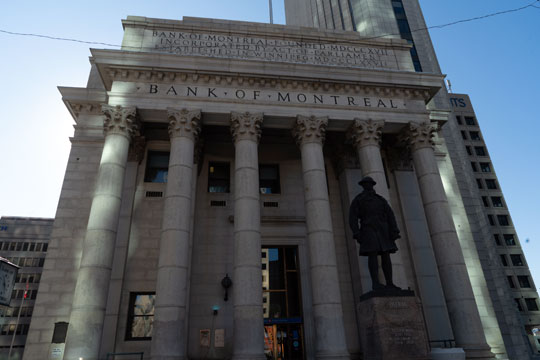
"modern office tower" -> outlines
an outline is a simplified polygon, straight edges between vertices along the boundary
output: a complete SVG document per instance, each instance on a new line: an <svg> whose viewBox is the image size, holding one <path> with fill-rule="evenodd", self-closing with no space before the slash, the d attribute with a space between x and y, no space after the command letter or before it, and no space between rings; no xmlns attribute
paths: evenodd
<svg viewBox="0 0 540 360"><path fill-rule="evenodd" d="M9 307L0 306L0 359L7 359L11 347L11 359L22 359L23 353L40 281L54 219L39 218L7 217L0 217L0 255L20 267Z"/></svg>
<svg viewBox="0 0 540 360"><path fill-rule="evenodd" d="M509 358L525 358L538 351L538 338L534 338L540 323L538 309L538 295L531 278L499 186L477 123L470 127L475 116L468 97L454 94L448 95L444 86L427 107L433 109L446 109L454 112L449 117L450 121L443 126L440 134L450 158L457 185L446 187L448 197L453 206L455 220L465 210L470 233L462 234L462 239L472 234L478 255L471 255L480 261L485 279L477 285L475 294L480 306L485 306L491 315L496 314ZM315 27L331 30L353 30L368 38L403 38L411 45L411 57L417 71L442 74L431 42L418 0L285 0L287 25ZM476 270L468 263L469 273L475 274ZM482 299L488 289L490 296L489 300ZM521 288L517 281L522 281L523 285L531 288ZM490 323L486 316L484 324ZM482 190L477 191L477 186L482 186ZM488 195L487 190L496 192ZM466 115L470 125L464 120ZM517 266L510 259L515 259ZM456 196L457 190L461 196ZM440 171L444 173L442 165Z"/></svg>

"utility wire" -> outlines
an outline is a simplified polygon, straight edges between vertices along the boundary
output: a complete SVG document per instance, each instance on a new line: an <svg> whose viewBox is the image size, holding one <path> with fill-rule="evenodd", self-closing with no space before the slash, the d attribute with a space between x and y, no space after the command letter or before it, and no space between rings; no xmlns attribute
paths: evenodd
<svg viewBox="0 0 540 360"><path fill-rule="evenodd" d="M540 0L536 0L529 4L518 8L516 8L497 12L484 15L456 21L444 24L425 27L411 30L411 33L433 29L439 29L463 23L476 21L509 13L518 12L532 7L535 8L540 9L536 4L540 2ZM122 45L105 43L104 42L86 41L77 39L58 37L40 34L14 32L0 29L1 33L17 36L21 36L36 37L54 40L74 42L93 45L100 45L112 47L122 48ZM399 36L402 34L386 34L372 37L364 37L362 40L376 39L391 36ZM144 49L141 47L124 46L123 49L132 48L140 50ZM192 48L203 48L203 46L192 46ZM155 48L147 48L151 50Z"/></svg>

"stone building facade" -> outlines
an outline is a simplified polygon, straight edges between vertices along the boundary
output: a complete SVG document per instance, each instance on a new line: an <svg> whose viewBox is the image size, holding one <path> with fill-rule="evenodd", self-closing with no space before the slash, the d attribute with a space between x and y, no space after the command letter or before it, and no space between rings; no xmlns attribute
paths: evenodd
<svg viewBox="0 0 540 360"><path fill-rule="evenodd" d="M359 33L185 17L182 21L129 17L123 21L125 32L121 50L92 50L91 70L87 88L60 88L64 102L76 121L75 133L24 358L103 359L114 353L135 353L147 359L267 359L361 359L359 334L363 331L356 311L360 296L372 290L365 258L360 258L346 221L351 199L362 190L357 183L364 175L377 180L376 190L390 202L402 234L393 260L396 285L414 290L422 305L433 358L446 355L482 359L508 356L476 248L445 138L440 135L451 114L447 106L438 108L434 99L443 86L441 73L417 72L410 54L411 45L400 39L365 39ZM65 339L52 343L58 324L70 323Z"/></svg>

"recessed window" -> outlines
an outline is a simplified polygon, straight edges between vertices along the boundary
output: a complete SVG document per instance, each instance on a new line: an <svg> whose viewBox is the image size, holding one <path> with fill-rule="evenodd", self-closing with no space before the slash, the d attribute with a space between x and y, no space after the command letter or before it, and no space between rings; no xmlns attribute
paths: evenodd
<svg viewBox="0 0 540 360"><path fill-rule="evenodd" d="M209 162L208 175L208 193L230 193L230 162Z"/></svg>
<svg viewBox="0 0 540 360"><path fill-rule="evenodd" d="M477 166L478 165L474 162L471 162L471 167L473 172L477 172L478 171Z"/></svg>
<svg viewBox="0 0 540 360"><path fill-rule="evenodd" d="M166 183L167 181L169 161L169 152L152 151L148 151L144 181L152 183Z"/></svg>
<svg viewBox="0 0 540 360"><path fill-rule="evenodd" d="M505 244L508 246L514 246L516 245L515 238L513 234L504 234L503 237L504 235Z"/></svg>
<svg viewBox="0 0 540 360"><path fill-rule="evenodd" d="M489 207L488 197L484 196L482 196L482 200L484 205L484 207Z"/></svg>
<svg viewBox="0 0 540 360"><path fill-rule="evenodd" d="M462 125L463 124L461 116L456 116L456 120L459 125Z"/></svg>
<svg viewBox="0 0 540 360"><path fill-rule="evenodd" d="M488 217L489 224L492 226L495 226L495 223L493 215L489 214Z"/></svg>
<svg viewBox="0 0 540 360"><path fill-rule="evenodd" d="M491 190L493 190L497 189L497 185L495 180L491 179L487 179L485 180L486 184L486 187Z"/></svg>
<svg viewBox="0 0 540 360"><path fill-rule="evenodd" d="M496 196L498 197L491 197L491 200L494 207L504 207L502 199L502 197L500 197Z"/></svg>
<svg viewBox="0 0 540 360"><path fill-rule="evenodd" d="M511 254L510 257L511 261L514 266L524 266L523 260L521 255L519 254Z"/></svg>
<svg viewBox="0 0 540 360"><path fill-rule="evenodd" d="M530 285L529 277L527 276L517 276L520 288L531 288L531 283Z"/></svg>
<svg viewBox="0 0 540 360"><path fill-rule="evenodd" d="M538 307L537 302L535 298L526 298L525 301L527 308L530 311L538 311Z"/></svg>
<svg viewBox="0 0 540 360"><path fill-rule="evenodd" d="M518 298L516 298L514 299L517 307L518 311L521 311L519 312L523 311L523 309L521 305L520 299Z"/></svg>
<svg viewBox="0 0 540 360"><path fill-rule="evenodd" d="M130 293L130 297L128 319L126 333L126 340L150 340L152 335L154 316L155 293Z"/></svg>
<svg viewBox="0 0 540 360"><path fill-rule="evenodd" d="M508 283L510 287L511 288L515 288L515 284L512 276L507 276Z"/></svg>
<svg viewBox="0 0 540 360"><path fill-rule="evenodd" d="M491 170L490 163L481 162L480 165L481 171L487 173L487 172L491 172Z"/></svg>
<svg viewBox="0 0 540 360"><path fill-rule="evenodd" d="M484 147L482 146L476 146L475 148L475 152L477 156L486 156L486 151Z"/></svg>
<svg viewBox="0 0 540 360"><path fill-rule="evenodd" d="M465 116L465 122L466 124L471 126L476 125L475 119L472 117Z"/></svg>
<svg viewBox="0 0 540 360"><path fill-rule="evenodd" d="M472 140L477 141L481 140L480 136L478 131L470 131L469 133L471 141Z"/></svg>
<svg viewBox="0 0 540 360"><path fill-rule="evenodd" d="M508 226L510 225L509 221L509 217L506 215L497 215L497 219L500 226Z"/></svg>
<svg viewBox="0 0 540 360"><path fill-rule="evenodd" d="M476 181L478 189L483 189L483 187L482 180L477 178Z"/></svg>
<svg viewBox="0 0 540 360"><path fill-rule="evenodd" d="M465 149L466 147L466 151L468 155L472 155L472 153L471 146L466 146Z"/></svg>
<svg viewBox="0 0 540 360"><path fill-rule="evenodd" d="M259 164L259 185L261 194L280 194L280 184L279 165Z"/></svg>
<svg viewBox="0 0 540 360"><path fill-rule="evenodd" d="M507 265L508 267L508 264L506 256L507 255L501 254L500 257L502 265L506 267Z"/></svg>
<svg viewBox="0 0 540 360"><path fill-rule="evenodd" d="M501 243L499 234L495 234L493 235L494 239L494 240L497 246L501 246Z"/></svg>
<svg viewBox="0 0 540 360"><path fill-rule="evenodd" d="M467 140L468 139L465 131L461 131L461 135L463 140Z"/></svg>

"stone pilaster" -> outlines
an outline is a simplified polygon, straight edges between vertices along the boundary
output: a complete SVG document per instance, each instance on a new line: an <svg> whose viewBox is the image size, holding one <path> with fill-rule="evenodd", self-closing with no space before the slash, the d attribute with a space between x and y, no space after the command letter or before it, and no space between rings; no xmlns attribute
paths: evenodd
<svg viewBox="0 0 540 360"><path fill-rule="evenodd" d="M327 185L323 150L323 146L328 118L311 116L312 117L298 116L293 134L301 151L302 166L305 194L305 205L311 272L313 307L316 337L316 359L349 359L345 340L345 334L334 239Z"/></svg>
<svg viewBox="0 0 540 360"><path fill-rule="evenodd" d="M187 318L187 295L191 249L190 244L191 224L193 167L194 149L199 130L200 111L168 109L169 133L171 146L162 225L156 291L155 313L152 338L151 353L153 360L178 360L186 358L187 340L186 326Z"/></svg>
<svg viewBox="0 0 540 360"><path fill-rule="evenodd" d="M380 146L382 135L382 131L385 124L384 120L363 120L356 118L350 128L349 133L354 145L361 167L363 177L368 176L372 177L376 182L375 188L376 192L390 202L390 196L383 163L380 150ZM395 284L403 288L407 288L409 284L406 279L401 251L391 255L392 259L392 265ZM398 247L400 246L398 239Z"/></svg>
<svg viewBox="0 0 540 360"><path fill-rule="evenodd" d="M101 340L114 252L124 179L130 140L138 131L138 126L135 107L127 107L105 105L102 109L105 116L104 123L105 140L88 222L70 318L65 350L65 359L74 359L97 360L99 356L99 348Z"/></svg>
<svg viewBox="0 0 540 360"><path fill-rule="evenodd" d="M231 117L231 132L235 146L235 184L234 197L235 201L234 218L234 274L233 281L234 325L234 338L233 359L258 359L262 360L266 359L264 352L264 339L261 270L261 246L258 153L258 144L261 134L261 127L263 119L263 113L240 113L232 112Z"/></svg>
<svg viewBox="0 0 540 360"><path fill-rule="evenodd" d="M482 359L489 359L494 358L487 343L466 266L463 254L455 228L439 171L433 147L433 137L437 129L437 125L426 123L417 123L411 122L403 136L411 148L411 153L415 170L419 185L424 208L446 302L457 346L463 348L467 354L467 358Z"/></svg>

